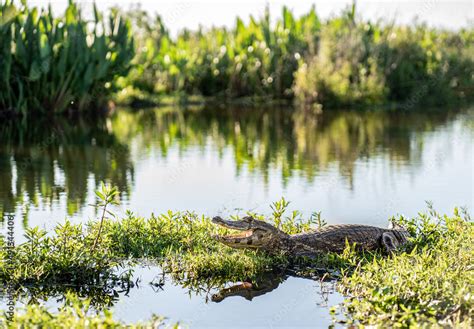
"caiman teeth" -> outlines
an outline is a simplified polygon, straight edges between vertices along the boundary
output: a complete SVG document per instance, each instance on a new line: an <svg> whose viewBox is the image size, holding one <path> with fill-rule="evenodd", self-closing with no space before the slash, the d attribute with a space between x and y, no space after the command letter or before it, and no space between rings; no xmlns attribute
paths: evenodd
<svg viewBox="0 0 474 329"><path fill-rule="evenodd" d="M249 230L250 231L246 231L239 233L235 234L223 235L213 235L213 238L219 240L231 240L248 238L248 237L252 236L253 232Z"/></svg>

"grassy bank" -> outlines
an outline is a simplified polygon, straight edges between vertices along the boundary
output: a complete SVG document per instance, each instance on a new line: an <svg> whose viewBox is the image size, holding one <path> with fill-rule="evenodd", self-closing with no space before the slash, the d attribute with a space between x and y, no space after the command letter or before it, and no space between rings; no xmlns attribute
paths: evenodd
<svg viewBox="0 0 474 329"><path fill-rule="evenodd" d="M273 269L291 267L296 263L284 255L271 257L257 252L231 249L218 243L211 238L212 234L226 234L225 230L212 225L209 218L191 213L168 213L146 219L140 218L129 213L125 219L117 220L104 219L98 240L100 223L94 222L84 227L68 223L58 226L51 237L37 228L27 231L27 241L13 249L2 247L1 279L17 286L28 284L39 285L47 283L84 285L88 284L101 285L122 282L130 279L129 273L119 277L113 269L141 258L153 259L178 281L189 286L198 286L204 282L208 285L217 286L227 282L255 278ZM396 220L408 227L413 238L405 249L389 256L379 253L359 254L349 247L342 255L328 254L318 259L302 260L298 264L310 269L314 267L340 270L340 288L348 297L336 314L350 322L383 326L388 324L405 326L434 324L469 327L472 323L474 304L472 271L474 232L472 222L469 216L456 210L453 216L442 216L432 210L427 214L421 214L415 219L400 218ZM297 211L285 216L287 203L282 200L272 205L273 212L270 221L290 234L301 232L322 224L317 215L303 221ZM43 312L35 307L34 312Z"/></svg>
<svg viewBox="0 0 474 329"><path fill-rule="evenodd" d="M384 327L388 325L404 327L436 327L471 328L474 324L474 224L467 214L461 212L456 209L453 216L441 215L432 210L428 214L420 214L418 218L400 220L411 230L413 238L412 244L406 251L390 257L377 257L371 262L362 261L353 272L343 277L341 284L344 292L352 296L345 301L342 308L351 322Z"/></svg>
<svg viewBox="0 0 474 329"><path fill-rule="evenodd" d="M0 271L0 278L19 284L47 282L51 283L100 284L111 280L116 281L128 278L128 274L119 278L112 271L131 260L144 258L156 260L166 271L175 275L179 278L198 282L202 279L215 279L220 282L237 281L243 278L252 278L277 267L288 266L289 260L285 257L271 257L253 251L232 249L222 245L211 238L212 234L224 234L229 232L212 224L210 218L187 212L170 212L146 219L129 214L119 221L105 218L102 223L92 222L85 226L80 224L74 225L68 222L56 227L53 235L47 235L46 231L36 228L28 229L25 235L27 241L12 250L8 249L2 241L2 264ZM295 233L309 229L310 221L299 223L296 217L281 218L278 214L272 220L280 222L286 232ZM320 265L338 261L337 256L329 255L323 259L317 260Z"/></svg>

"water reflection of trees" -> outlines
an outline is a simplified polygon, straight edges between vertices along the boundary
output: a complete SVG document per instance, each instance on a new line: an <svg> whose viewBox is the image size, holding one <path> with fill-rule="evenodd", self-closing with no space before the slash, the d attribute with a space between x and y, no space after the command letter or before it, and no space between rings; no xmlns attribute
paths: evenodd
<svg viewBox="0 0 474 329"><path fill-rule="evenodd" d="M198 147L203 151L211 143L221 157L226 149L232 151L238 174L245 167L252 171L257 171L267 180L271 169L279 171L284 182L294 175L300 175L311 181L319 173L334 165L338 167L340 174L352 180L356 160L364 160L377 156L388 157L395 166L421 159L422 139L416 139L419 144L413 145L413 136L421 132L428 132L445 123L454 115L449 112L418 112L406 113L381 111L361 112L351 111L326 113L322 116L288 109L207 109L182 111L160 109L135 112L120 112L113 120L114 131L122 141L136 139L140 152L149 152L153 149L159 148L160 153L165 157L172 146L178 148L181 154L191 146Z"/></svg>
<svg viewBox="0 0 474 329"><path fill-rule="evenodd" d="M419 112L407 113L379 111L363 112L350 111L342 112L330 112L318 115L287 109L233 109L211 108L186 110L161 108L136 111L121 110L108 119L57 120L45 122L9 123L0 125L0 212L13 212L19 206L37 205L48 206L65 197L69 215L73 214L86 205L88 193L103 179L119 187L123 198L129 194L133 183L135 158L142 158L157 153L166 158L171 148L176 148L182 155L191 148L198 148L204 153L210 146L222 158L227 151L233 155L237 173L241 173L243 169L259 173L267 182L271 171L281 172L281 180L285 183L293 176L300 176L309 181L322 172L336 167L340 174L352 181L356 162L375 157L388 157L392 166L421 161L423 138L414 138L417 133L430 131L449 121L454 114L447 111L433 113Z"/></svg>
<svg viewBox="0 0 474 329"><path fill-rule="evenodd" d="M9 122L0 126L0 201L0 216L4 212L14 212L18 206L40 205L49 206L59 200L61 196L65 196L68 214L72 215L86 204L90 182L96 185L101 181L107 181L119 187L124 196L129 193L133 179L133 167L128 146L118 142L115 136L110 130L104 120L57 120L47 122Z"/></svg>

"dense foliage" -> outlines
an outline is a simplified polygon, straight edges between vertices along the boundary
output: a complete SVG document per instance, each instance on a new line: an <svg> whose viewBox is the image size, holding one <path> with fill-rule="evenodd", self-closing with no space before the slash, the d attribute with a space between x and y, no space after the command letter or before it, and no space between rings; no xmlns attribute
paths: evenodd
<svg viewBox="0 0 474 329"><path fill-rule="evenodd" d="M364 104L396 102L405 109L410 109L420 103L427 105L444 104L467 98L472 100L473 95L471 74L474 68L473 43L474 34L472 30L463 30L458 33L432 29L422 25L411 27L383 26L369 22L358 22L353 11L328 22L321 31L321 40L317 51L309 56L306 62L299 69L296 75L295 92L299 99L305 102L334 106L357 104Z"/></svg>
<svg viewBox="0 0 474 329"><path fill-rule="evenodd" d="M171 38L166 28L159 17L153 20L144 12L137 11L130 14L135 26L138 30L136 68L130 77L130 82L135 86L146 91L168 93L179 92L209 96L226 96L230 97L255 96L265 96L279 98L289 98L292 93L293 75L298 66L302 54L315 44L320 23L314 9L306 15L296 19L287 8L283 8L283 17L278 19L275 26L271 23L268 8L261 20L252 17L247 25L238 17L233 29L213 28L207 31L201 29L195 32L184 31L175 39Z"/></svg>
<svg viewBox="0 0 474 329"><path fill-rule="evenodd" d="M282 14L273 25L268 9L260 20L252 17L247 25L238 17L234 27L182 32L175 38L171 38L160 17L153 19L145 12L137 10L129 14L137 33L137 55L134 68L128 79L123 81L124 93L137 95L136 90L152 93L211 96L230 99L250 97L254 100L269 99L290 99L294 96L304 104L318 104L328 106L336 106L381 103L397 103L405 108L410 108L419 103L440 104L472 98L473 44L474 33L471 29L454 32L431 28L421 25L410 27L399 27L380 23L366 22L358 18L354 5L337 17L322 22L318 17L314 8L307 14L297 18L287 8L283 8Z"/></svg>
<svg viewBox="0 0 474 329"><path fill-rule="evenodd" d="M217 28L181 31L176 37L171 37L160 16L152 17L138 9L121 13L115 8L104 19L95 7L92 22L82 17L80 9L72 0L63 16L54 17L51 8L42 11L26 6L16 6L9 0L0 5L0 112L27 113L40 111L54 113L103 105L113 93L118 101L154 98L160 95L174 95L259 101L296 99L305 105L315 104L327 106L363 105L378 103L396 103L407 109L419 103L440 104L473 98L472 83L474 34L471 28L455 32L429 28L423 25L400 27L380 23L366 22L358 18L354 6L338 16L325 21L320 20L314 8L300 17L296 17L285 6L279 19L271 19L268 8L262 18L251 17L247 24L238 17L233 28Z"/></svg>
<svg viewBox="0 0 474 329"><path fill-rule="evenodd" d="M17 114L36 113L59 113L71 109L80 111L92 106L105 105L107 97L115 90L114 77L127 74L134 51L134 47L129 23L113 10L105 20L94 7L95 18L91 21L82 18L81 11L71 0L64 15L59 17L54 17L51 8L40 11L36 8L16 5L10 0L0 2L0 114L4 112Z"/></svg>

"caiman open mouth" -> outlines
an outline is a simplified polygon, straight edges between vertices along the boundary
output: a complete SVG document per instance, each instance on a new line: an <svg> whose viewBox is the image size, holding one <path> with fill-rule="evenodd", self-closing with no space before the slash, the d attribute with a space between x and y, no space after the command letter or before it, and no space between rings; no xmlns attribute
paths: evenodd
<svg viewBox="0 0 474 329"><path fill-rule="evenodd" d="M238 221L231 221L225 220L219 217L214 217L212 220L213 223L219 225L228 229L241 231L240 233L224 235L214 235L213 237L220 242L233 247L236 248L240 247L251 248L253 242L252 238L254 231L246 220Z"/></svg>

